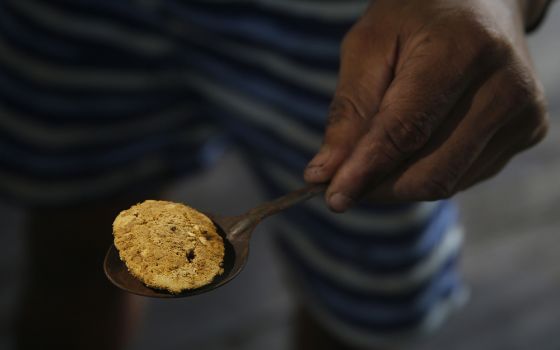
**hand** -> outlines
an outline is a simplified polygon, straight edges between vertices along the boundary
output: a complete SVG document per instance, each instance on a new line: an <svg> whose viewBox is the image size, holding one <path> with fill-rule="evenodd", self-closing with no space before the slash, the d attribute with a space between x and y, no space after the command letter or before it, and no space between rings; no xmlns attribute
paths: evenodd
<svg viewBox="0 0 560 350"><path fill-rule="evenodd" d="M524 36L524 18L528 7L515 0L377 0L372 3L364 15L347 34L342 45L339 81L332 103L322 148L305 170L305 180L314 183L331 181L326 194L327 203L333 211L342 212L362 197L378 202L427 201L446 198L498 173L514 155L540 141L547 132L547 121L542 88L532 67Z"/></svg>

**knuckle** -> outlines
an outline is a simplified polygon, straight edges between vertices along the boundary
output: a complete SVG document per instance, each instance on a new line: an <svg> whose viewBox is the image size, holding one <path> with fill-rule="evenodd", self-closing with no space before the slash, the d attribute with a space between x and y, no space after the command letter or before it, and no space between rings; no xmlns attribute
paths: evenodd
<svg viewBox="0 0 560 350"><path fill-rule="evenodd" d="M358 146L360 157L358 161L360 165L359 169L363 172L364 176L370 176L373 172L389 168L393 164L397 163L399 159L395 153L393 148L386 146L386 142L379 138L375 131L371 130L363 136Z"/></svg>
<svg viewBox="0 0 560 350"><path fill-rule="evenodd" d="M407 117L400 116L395 116L385 123L384 128L385 134L390 144L398 154L405 156L423 147L428 141L432 133L432 126L433 121L432 114L428 112L416 112Z"/></svg>
<svg viewBox="0 0 560 350"><path fill-rule="evenodd" d="M537 127L542 123L546 122L546 104L543 90L539 82L528 68L523 66L514 65L508 69L502 79L500 79L495 87L500 92L496 94L501 102L499 105L508 106L505 111L508 115L514 116L522 114L529 118L528 121L533 123L529 125Z"/></svg>
<svg viewBox="0 0 560 350"><path fill-rule="evenodd" d="M433 168L418 179L419 186L418 190L420 194L421 200L437 200L450 198L452 196L458 191L458 183L465 169L462 161L457 159L458 160L448 161L447 163L432 167Z"/></svg>
<svg viewBox="0 0 560 350"><path fill-rule="evenodd" d="M533 129L537 129L548 125L549 121L545 101L544 103L544 98L539 98L533 99L527 104L528 117L530 122L531 122L530 127Z"/></svg>
<svg viewBox="0 0 560 350"><path fill-rule="evenodd" d="M359 109L357 104L355 103L353 99L344 95L337 95L330 104L327 125L330 126L334 125L346 120L357 120L364 121L366 118L365 114Z"/></svg>
<svg viewBox="0 0 560 350"><path fill-rule="evenodd" d="M341 43L341 53L349 50L360 49L364 47L364 43L368 42L371 38L371 34L368 30L358 23L356 23L344 36Z"/></svg>
<svg viewBox="0 0 560 350"><path fill-rule="evenodd" d="M545 138L548 133L550 126L548 115L543 111L541 109L537 109L534 113L531 113L528 117L530 125L529 129L528 146L530 147L540 142Z"/></svg>
<svg viewBox="0 0 560 350"><path fill-rule="evenodd" d="M453 44L453 48L460 58L464 61L478 64L483 61L487 62L493 58L497 60L507 57L513 52L513 48L506 38L504 34L493 25L489 23L485 20L486 16L482 16L472 8L464 7L457 11L449 12L439 29L443 32L449 43ZM456 40L458 36L462 39L460 41Z"/></svg>
<svg viewBox="0 0 560 350"><path fill-rule="evenodd" d="M480 18L482 16L473 15L465 17L461 20L462 24L458 30L463 32L459 33L463 40L457 47L464 61L472 67L490 69L501 66L515 55L515 47L499 29Z"/></svg>
<svg viewBox="0 0 560 350"><path fill-rule="evenodd" d="M479 9L468 6L460 6L452 11L441 11L437 19L429 21L430 25L423 26L428 29L424 31L439 40L433 41L437 43L439 52L446 52L454 58L455 63L464 68L464 66L481 68L483 66L497 66L509 59L515 54L515 47L507 37L502 30L487 20L487 16L481 14Z"/></svg>
<svg viewBox="0 0 560 350"><path fill-rule="evenodd" d="M529 74L522 69L520 69L511 73L509 79L509 86L508 92L510 99L519 105L524 107L533 104L539 103L538 91L536 87L536 82L529 75Z"/></svg>
<svg viewBox="0 0 560 350"><path fill-rule="evenodd" d="M493 33L488 33L477 39L471 61L473 64L480 65L490 70L505 65L514 57L514 49L512 45L504 39L497 37L497 34Z"/></svg>
<svg viewBox="0 0 560 350"><path fill-rule="evenodd" d="M548 133L550 128L548 121L547 121L542 124L536 129L534 130L532 139L533 143L531 144L536 144L544 140Z"/></svg>
<svg viewBox="0 0 560 350"><path fill-rule="evenodd" d="M546 138L550 129L550 124L548 118L543 118L543 121L537 129L535 129L534 134L534 139L536 143L540 142Z"/></svg>
<svg viewBox="0 0 560 350"><path fill-rule="evenodd" d="M453 182L449 180L449 178L438 176L440 177L431 177L423 181L419 189L421 200L426 200L430 201L450 198L456 191Z"/></svg>
<svg viewBox="0 0 560 350"><path fill-rule="evenodd" d="M366 153L370 155L369 160L364 162L367 167L387 167L398 162L400 158L398 153L396 153L394 147L387 147L387 143L378 141L374 141L369 143L368 148Z"/></svg>
<svg viewBox="0 0 560 350"><path fill-rule="evenodd" d="M486 44L481 52L485 53L484 57L491 63L493 63L496 65L502 65L506 64L512 60L516 55L516 50L513 44L510 42L501 38L492 37ZM493 34L494 36L497 34Z"/></svg>

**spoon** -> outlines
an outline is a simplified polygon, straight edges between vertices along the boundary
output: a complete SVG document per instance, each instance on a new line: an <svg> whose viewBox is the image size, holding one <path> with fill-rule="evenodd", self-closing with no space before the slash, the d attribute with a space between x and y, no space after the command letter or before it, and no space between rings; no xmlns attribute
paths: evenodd
<svg viewBox="0 0 560 350"><path fill-rule="evenodd" d="M305 187L287 194L270 202L266 202L250 210L244 214L236 216L221 216L206 214L213 222L224 241L225 251L223 264L224 272L209 284L196 289L186 290L179 294L173 294L163 290L153 289L145 285L130 273L124 263L120 258L117 249L112 244L106 254L104 261L104 271L109 280L117 287L127 292L142 296L160 298L176 298L187 297L207 292L224 285L238 275L247 263L250 239L255 228L263 219L291 207L296 204L309 199L322 192L326 189L326 184L318 184Z"/></svg>

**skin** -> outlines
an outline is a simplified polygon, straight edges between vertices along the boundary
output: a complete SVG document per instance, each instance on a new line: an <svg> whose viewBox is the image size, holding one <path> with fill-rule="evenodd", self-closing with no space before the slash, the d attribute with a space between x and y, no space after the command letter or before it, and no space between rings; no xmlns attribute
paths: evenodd
<svg viewBox="0 0 560 350"><path fill-rule="evenodd" d="M373 200L418 200L445 197L493 174L515 153L535 143L544 136L546 125L541 89L531 67L524 40L523 27L541 13L539 0L514 1L496 0L477 1L377 0L347 36L343 46L340 82L333 103L323 148L306 173L306 179L311 182L332 181L327 196L342 193L353 201L366 194ZM122 293L108 282L101 269L103 256L111 240L110 225L119 211L149 196L143 194L139 198L126 196L84 206L30 211L26 228L29 259L27 266L27 287L20 297L21 306L16 331L17 349L65 348L72 349L121 349L138 316L138 300ZM325 330L309 315L302 311L297 324L298 348L350 349ZM350 205L334 201L328 201L333 209L343 211Z"/></svg>
<svg viewBox="0 0 560 350"><path fill-rule="evenodd" d="M431 201L447 198L497 174L513 156L542 140L548 127L543 90L534 70L526 44L525 30L544 7L543 1L495 0L378 0L371 3L367 11L348 33L342 43L339 82L333 98L322 147L305 170L305 180L311 183L331 182L325 195L328 205L334 212L344 212L361 198L377 202Z"/></svg>

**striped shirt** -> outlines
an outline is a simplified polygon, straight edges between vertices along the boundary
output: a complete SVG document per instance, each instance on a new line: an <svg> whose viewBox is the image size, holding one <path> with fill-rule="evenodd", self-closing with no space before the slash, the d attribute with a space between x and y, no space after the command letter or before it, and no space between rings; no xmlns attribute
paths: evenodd
<svg viewBox="0 0 560 350"><path fill-rule="evenodd" d="M320 145L329 103L335 87L341 39L366 6L366 1L340 0L4 0L0 1L0 195L28 205L65 205L113 195L120 191L140 191L149 184L161 183L211 163L224 147L233 144L242 149L250 165L272 198L302 185L302 169ZM335 334L357 344L368 345L402 340L404 335L416 335L436 328L450 311L464 299L464 289L456 268L462 239L455 206L448 201L387 206L364 204L344 215L331 215L320 200L313 200L286 213L275 231L278 251L297 297Z"/></svg>

